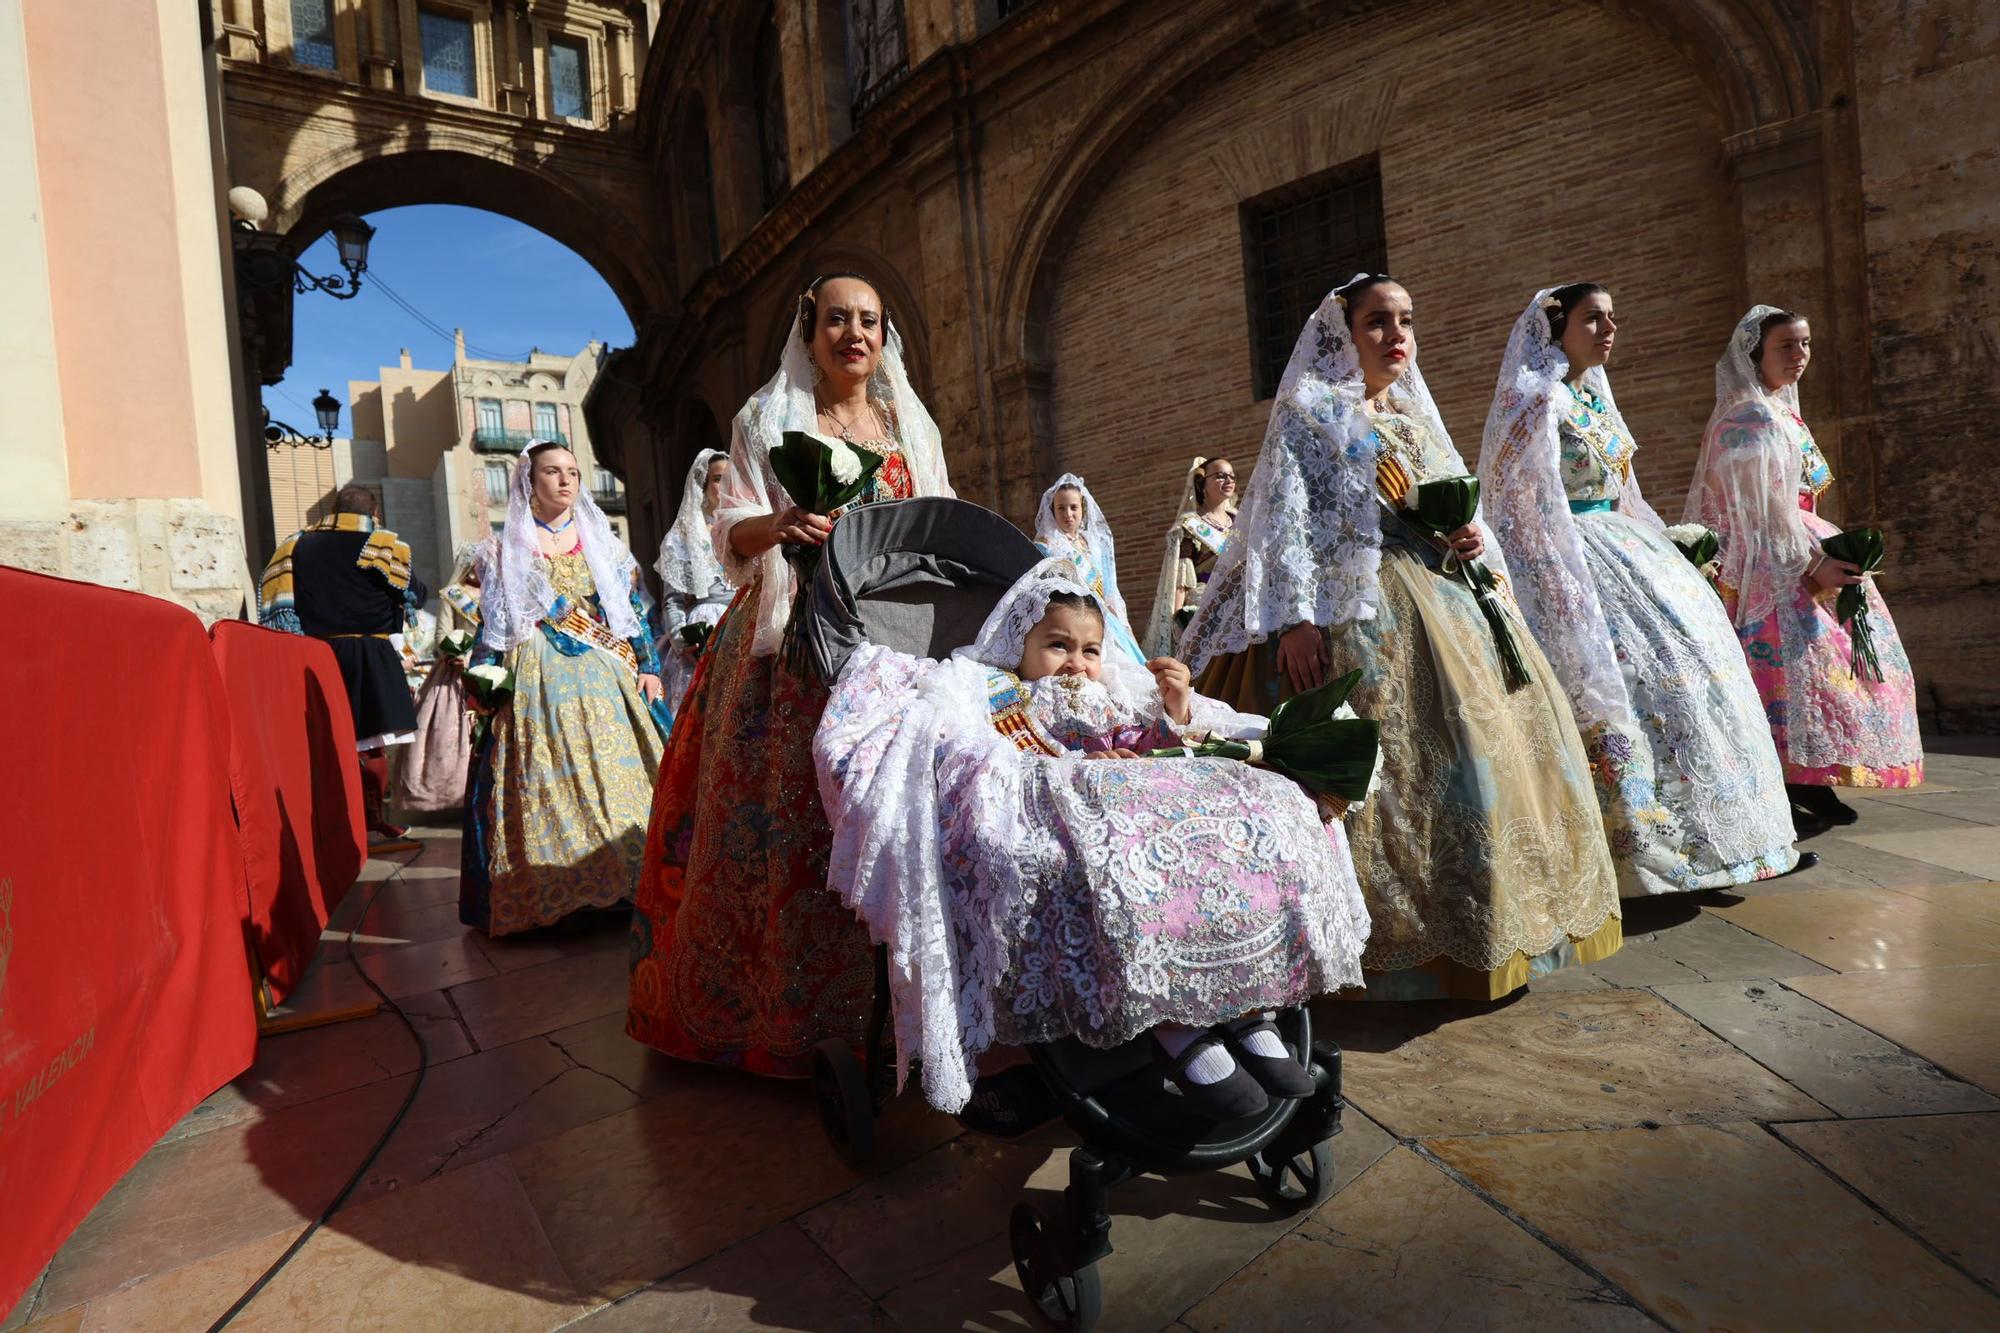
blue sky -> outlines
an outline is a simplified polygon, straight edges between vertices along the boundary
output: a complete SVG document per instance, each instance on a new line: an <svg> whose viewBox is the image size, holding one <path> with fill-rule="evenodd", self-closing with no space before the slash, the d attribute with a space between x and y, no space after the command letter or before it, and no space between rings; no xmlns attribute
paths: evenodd
<svg viewBox="0 0 2000 1333"><path fill-rule="evenodd" d="M418 367L442 370L452 364L451 328L463 327L473 355L517 356L534 347L569 355L595 337L617 348L633 342L633 329L612 291L588 264L566 247L527 226L479 209L427 205L385 210L367 217L376 230L359 296L344 302L313 291L295 297L293 364L280 384L264 388L264 400L272 415L308 433L316 430L310 402L323 386L343 402L339 436L351 432L346 386L350 379L374 379L380 366L397 364L399 349L408 347ZM342 272L330 235L309 246L301 261L316 276ZM384 285L445 331L441 338L386 296Z"/></svg>

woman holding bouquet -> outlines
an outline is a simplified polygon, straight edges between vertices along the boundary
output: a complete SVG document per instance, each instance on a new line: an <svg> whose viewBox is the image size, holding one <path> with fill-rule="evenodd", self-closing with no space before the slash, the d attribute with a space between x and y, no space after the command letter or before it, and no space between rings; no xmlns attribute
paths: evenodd
<svg viewBox="0 0 2000 1333"><path fill-rule="evenodd" d="M1600 960L1622 944L1616 877L1572 713L1553 672L1505 599L1475 590L1504 566L1476 519L1433 535L1404 506L1440 484L1469 504L1470 483L1418 370L1411 297L1388 277L1359 275L1326 297L1301 334L1280 388L1243 512L1182 645L1200 691L1243 711L1268 714L1279 700L1353 669L1363 672L1351 701L1358 714L1380 722L1383 771L1381 791L1349 819L1349 840L1373 925L1365 958L1371 997L1498 999L1557 966Z"/></svg>
<svg viewBox="0 0 2000 1333"><path fill-rule="evenodd" d="M1067 558L1113 615L1105 631L1138 662L1147 660L1131 630L1126 607L1118 586L1115 546L1108 522L1080 476L1066 472L1043 494L1037 513L1034 540L1044 556Z"/></svg>
<svg viewBox="0 0 2000 1333"><path fill-rule="evenodd" d="M908 383L899 336L877 290L859 275L837 274L815 280L800 297L797 327L771 380L746 403L733 422L729 468L711 523L715 554L739 591L711 640L685 702L655 798L634 929L628 1033L668 1054L785 1078L809 1075L812 1046L827 1036L861 1040L873 987L872 955L865 931L826 885L831 833L820 800L810 745L829 693L827 684L794 671L782 649L798 582L785 548L800 554L823 543L838 515L814 512L784 489L774 455L789 432L807 432L841 445L832 467L851 466L858 454L882 460L855 503L951 494L937 428Z"/></svg>
<svg viewBox="0 0 2000 1333"><path fill-rule="evenodd" d="M716 557L708 527L728 470L728 455L720 450L702 450L689 468L676 521L662 542L656 569L662 581L661 616L663 631L659 649L665 668L666 698L676 713L680 709L706 638L727 608L735 591Z"/></svg>
<svg viewBox="0 0 2000 1333"><path fill-rule="evenodd" d="M1514 325L1486 426L1480 462L1483 501L1506 557L1522 613L1552 665L1583 731L1623 897L1722 887L1785 873L1798 861L1782 770L1760 722L1762 708L1727 616L1705 579L1672 541L1641 493L1633 462L1636 444L1613 399L1605 368L1618 329L1610 293L1596 283L1574 283L1538 291Z"/></svg>
<svg viewBox="0 0 2000 1333"><path fill-rule="evenodd" d="M1180 510L1166 538L1165 552L1144 645L1149 656L1176 655L1181 634L1199 607L1206 588L1235 521L1237 482L1233 465L1228 459L1196 457L1189 467L1183 487Z"/></svg>
<svg viewBox="0 0 2000 1333"><path fill-rule="evenodd" d="M513 677L512 695L496 701L489 731L474 757L462 854L460 920L497 936L551 924L581 909L614 907L631 899L637 884L652 793L670 720L651 637L645 626L638 567L590 496L572 452L553 441L532 441L513 471L506 526L483 546L479 567L483 626L472 670L475 692L481 668L497 664Z"/></svg>
<svg viewBox="0 0 2000 1333"><path fill-rule="evenodd" d="M1840 530L1817 514L1818 501L1834 477L1799 413L1797 386L1811 358L1811 328L1803 316L1759 304L1740 320L1716 369L1716 399L1687 503L1687 519L1714 528L1721 540L1718 584L1748 658L1802 829L1817 831L1858 818L1831 790L1838 786L1899 788L1920 783L1923 769L1911 667L1883 601L1855 564L1828 556L1821 544ZM1859 586L1863 613L1846 622L1836 613L1839 590ZM1856 656L1857 626L1864 616L1873 653Z"/></svg>

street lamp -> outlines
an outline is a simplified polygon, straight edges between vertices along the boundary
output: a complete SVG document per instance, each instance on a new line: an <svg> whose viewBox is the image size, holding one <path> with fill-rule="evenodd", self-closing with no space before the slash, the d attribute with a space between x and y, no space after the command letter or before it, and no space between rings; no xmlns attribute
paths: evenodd
<svg viewBox="0 0 2000 1333"><path fill-rule="evenodd" d="M323 387L312 403L321 431L320 435L306 435L288 424L271 418L268 407L262 409L264 426L263 433L267 448L274 449L283 446L305 446L322 449L330 448L339 425L340 403Z"/></svg>
<svg viewBox="0 0 2000 1333"><path fill-rule="evenodd" d="M315 276L295 261L293 292L302 294L310 290L319 290L339 299L350 299L359 293L361 274L366 271L369 245L376 230L355 213L345 213L334 218L330 224L341 262L348 274L344 280L339 275Z"/></svg>

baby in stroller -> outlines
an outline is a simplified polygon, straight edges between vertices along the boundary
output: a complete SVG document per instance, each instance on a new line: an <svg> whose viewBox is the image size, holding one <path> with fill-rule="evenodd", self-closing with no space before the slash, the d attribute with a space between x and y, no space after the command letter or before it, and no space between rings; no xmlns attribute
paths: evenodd
<svg viewBox="0 0 2000 1333"><path fill-rule="evenodd" d="M830 882L887 948L899 1078L917 1055L927 1098L949 1112L965 1106L980 1053L995 1044L1047 1044L1067 1037L1107 1050L1150 1031L1156 1062L1191 1111L1220 1121L1259 1114L1272 1098L1309 1097L1314 1081L1281 1041L1273 1011L1361 981L1359 962L1370 924L1339 822L1323 823L1312 798L1286 776L1229 759L1140 757L1195 736L1258 737L1266 724L1192 692L1185 666L1166 658L1144 665L1105 640L1106 611L1065 560L1040 562L1003 595L972 644L941 662L867 642L853 653L840 675L814 744L834 837Z"/></svg>

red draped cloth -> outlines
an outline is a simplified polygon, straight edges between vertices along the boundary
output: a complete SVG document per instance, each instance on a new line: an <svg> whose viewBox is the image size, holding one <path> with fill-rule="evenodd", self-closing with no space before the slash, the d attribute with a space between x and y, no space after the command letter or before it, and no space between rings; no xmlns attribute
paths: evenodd
<svg viewBox="0 0 2000 1333"><path fill-rule="evenodd" d="M0 810L0 1238L0 1309L8 1309L73 1228L121 1175L190 1108L251 1064L256 1032L243 932L244 865L229 796L229 721L223 686L201 624L189 611L161 599L0 568L0 693L13 717L12 772Z"/></svg>
<svg viewBox="0 0 2000 1333"><path fill-rule="evenodd" d="M231 716L230 787L235 803L247 879L246 916L250 938L275 1000L289 993L312 958L326 922L357 877L367 852L354 726L345 683L332 650L322 641L226 620L211 631L213 653L225 687Z"/></svg>

